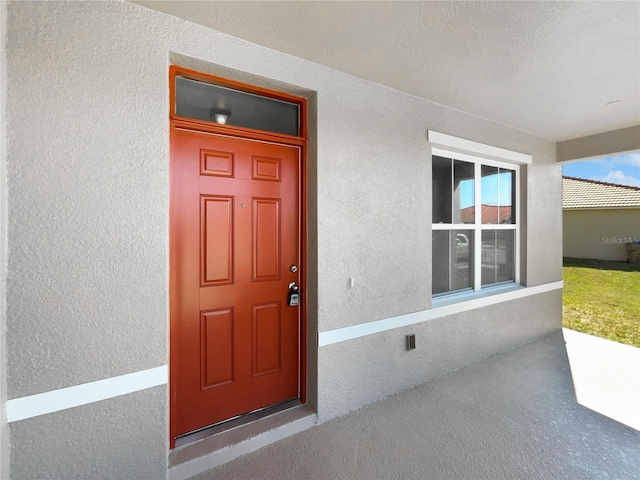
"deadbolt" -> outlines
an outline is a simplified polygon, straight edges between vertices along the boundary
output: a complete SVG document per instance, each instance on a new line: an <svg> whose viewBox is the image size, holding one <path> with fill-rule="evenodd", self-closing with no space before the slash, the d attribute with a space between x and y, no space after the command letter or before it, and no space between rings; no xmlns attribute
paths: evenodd
<svg viewBox="0 0 640 480"><path fill-rule="evenodd" d="M298 269L299 268L295 265L291 265L290 270L291 272L296 273Z"/></svg>

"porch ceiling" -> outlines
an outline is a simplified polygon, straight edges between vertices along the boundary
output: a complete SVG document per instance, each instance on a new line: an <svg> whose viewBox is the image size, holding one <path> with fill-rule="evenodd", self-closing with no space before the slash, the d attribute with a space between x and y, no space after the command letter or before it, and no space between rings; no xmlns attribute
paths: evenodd
<svg viewBox="0 0 640 480"><path fill-rule="evenodd" d="M137 1L136 3L287 53L555 141L563 141L640 124L640 2L545 2L535 1L501 2L467 1L457 2L266 2L175 1Z"/></svg>

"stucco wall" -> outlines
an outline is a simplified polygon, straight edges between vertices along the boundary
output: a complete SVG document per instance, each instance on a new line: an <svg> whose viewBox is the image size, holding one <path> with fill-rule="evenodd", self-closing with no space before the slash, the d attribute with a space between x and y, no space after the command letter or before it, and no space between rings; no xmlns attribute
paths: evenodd
<svg viewBox="0 0 640 480"><path fill-rule="evenodd" d="M627 261L627 253L625 243L629 238L640 242L640 209L578 210L563 210L563 255L567 257L584 258L592 258L604 260Z"/></svg>
<svg viewBox="0 0 640 480"><path fill-rule="evenodd" d="M319 376L319 416L321 421L349 412L371 402L422 383L490 356L495 353L505 351L561 328L561 291L557 290L532 297L505 302L492 306L444 317L397 329L326 346L320 349ZM406 351L405 336L410 333L416 334L416 350Z"/></svg>
<svg viewBox="0 0 640 480"><path fill-rule="evenodd" d="M558 162L564 162L591 159L617 155L636 151L640 151L640 125L637 126L611 131L595 135L559 142L557 146Z"/></svg>
<svg viewBox="0 0 640 480"><path fill-rule="evenodd" d="M57 479L66 480L71 478L88 479L104 478L117 479L160 479L166 477L166 445L158 440L166 435L165 421L166 393L164 387L156 387L127 395L20 421L12 424L11 431L15 446L11 453L11 478L27 480L42 479Z"/></svg>
<svg viewBox="0 0 640 480"><path fill-rule="evenodd" d="M6 45L7 7L6 2L0 2L0 144L0 475L1 479L9 478L9 429L7 423L5 406L6 402L6 287L7 251L7 193L6 170L6 64Z"/></svg>
<svg viewBox="0 0 640 480"><path fill-rule="evenodd" d="M168 67L171 59L193 57L214 72L310 96L316 124L310 139L311 162L310 260L317 292L310 304L311 334L430 308L431 271L430 168L426 131L430 129L533 155L534 163L523 169L522 203L525 283L535 285L561 280L561 176L554 143L295 58L129 3L11 2L8 7L7 157L9 190L9 247L7 344L8 398L35 394L167 364L168 339ZM89 472L93 477L127 477L133 472L155 478L166 465L168 444L166 397L136 393L84 407L12 423L14 477L34 477L45 470L52 450L69 460L56 463L52 476L73 478L89 471L73 467L85 452L99 466ZM482 321L469 331L469 317L443 319L430 337L432 344L457 344L444 364L434 355L428 368L401 361L397 350L368 337L357 340L359 347L375 353L376 363L389 363L404 371L419 368L384 392L407 387L453 365L460 365L559 327L558 297L544 296L542 311L523 307L518 322L495 306L482 313L484 320L499 315L499 322ZM377 367L354 354L349 341L319 349L318 410L324 420L344 411L340 396L332 395L347 379L373 372ZM133 434L121 424L137 417L150 433L137 438L145 460L103 446ZM377 399L380 393L365 387L353 390L353 407ZM52 432L64 422L74 426L60 431L65 441L37 437L38 431ZM484 324L491 335L482 336L474 357L463 353L480 340L470 332ZM25 455L37 438L40 456ZM504 333L515 325L522 331L517 335ZM349 289L348 277L355 277L356 287ZM389 335L395 343L401 330Z"/></svg>

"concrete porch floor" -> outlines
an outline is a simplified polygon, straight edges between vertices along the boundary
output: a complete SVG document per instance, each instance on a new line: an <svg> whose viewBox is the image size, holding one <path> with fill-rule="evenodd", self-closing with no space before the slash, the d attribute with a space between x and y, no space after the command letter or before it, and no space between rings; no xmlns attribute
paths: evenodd
<svg viewBox="0 0 640 480"><path fill-rule="evenodd" d="M577 404L571 369L562 330L508 352L497 355L285 439L192 478L197 480L216 479L297 479L599 479L607 478L636 480L640 478L640 432ZM637 363L626 368L631 380L637 377L640 367ZM639 385L631 385L633 396L639 391Z"/></svg>

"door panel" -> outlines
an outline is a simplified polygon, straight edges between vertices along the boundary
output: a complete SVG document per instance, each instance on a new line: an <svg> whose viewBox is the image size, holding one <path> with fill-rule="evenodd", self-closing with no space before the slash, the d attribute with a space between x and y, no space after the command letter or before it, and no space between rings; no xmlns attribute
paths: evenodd
<svg viewBox="0 0 640 480"><path fill-rule="evenodd" d="M280 276L280 205L279 199L254 199L252 201L252 278L253 282L262 281L278 280Z"/></svg>
<svg viewBox="0 0 640 480"><path fill-rule="evenodd" d="M278 301L260 305L254 305L252 308L252 376L254 377L271 373L280 370L281 362L280 348L281 326L281 305Z"/></svg>
<svg viewBox="0 0 640 480"><path fill-rule="evenodd" d="M253 158L253 179L257 180L280 181L280 159L255 156Z"/></svg>
<svg viewBox="0 0 640 480"><path fill-rule="evenodd" d="M202 375L201 388L203 389L233 382L235 378L234 357L234 347L235 341L234 334L235 318L233 309L229 308L201 313L201 371Z"/></svg>
<svg viewBox="0 0 640 480"><path fill-rule="evenodd" d="M300 284L301 270L290 272L290 265L300 266L300 205L299 190L300 148L189 131L173 128L172 132L171 251L171 384L172 436L178 436L212 424L299 396L299 357L300 307L288 307L288 286L292 281Z"/></svg>
<svg viewBox="0 0 640 480"><path fill-rule="evenodd" d="M225 197L201 195L201 242L202 276L201 285L206 286L233 283L233 258L234 254L233 241L234 224L233 205L233 197Z"/></svg>
<svg viewBox="0 0 640 480"><path fill-rule="evenodd" d="M208 175L226 177L234 177L234 154L231 152L210 151L202 149L200 154L201 158L201 174Z"/></svg>

